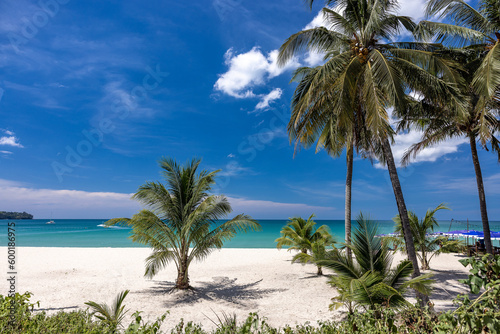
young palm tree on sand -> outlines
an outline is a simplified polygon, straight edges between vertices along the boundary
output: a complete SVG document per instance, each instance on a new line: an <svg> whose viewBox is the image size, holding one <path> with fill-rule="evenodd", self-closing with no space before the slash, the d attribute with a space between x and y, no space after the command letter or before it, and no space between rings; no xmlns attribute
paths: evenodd
<svg viewBox="0 0 500 334"><path fill-rule="evenodd" d="M175 161L169 158L162 158L159 162L166 183L154 182L148 182L141 186L133 198L149 208L141 211L130 218L115 218L106 222L107 226L123 223L133 227L131 239L135 242L150 246L153 252L146 260L146 267L145 276L149 278L154 276L170 262L174 262L178 272L174 289L190 289L188 271L193 260L201 260L206 258L213 250L222 248L224 242L234 237L238 231L246 232L250 230L260 230L260 225L249 216L241 214L225 222L219 221L232 211L231 206L226 197L222 195L217 196L208 194L215 181L215 177L218 171L209 172L205 170L198 171L201 160L195 159L183 166L179 166Z"/></svg>

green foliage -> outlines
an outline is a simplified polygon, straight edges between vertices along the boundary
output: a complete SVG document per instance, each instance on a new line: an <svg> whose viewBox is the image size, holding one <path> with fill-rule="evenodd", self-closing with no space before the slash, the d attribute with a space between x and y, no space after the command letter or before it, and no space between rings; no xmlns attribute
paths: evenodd
<svg viewBox="0 0 500 334"><path fill-rule="evenodd" d="M458 280L469 286L472 293L476 294L479 293L481 288L488 289L493 285L498 283L500 280L500 255L493 256L489 254L485 254L480 260L473 257L460 260L458 261L465 267L471 265L470 274L467 279Z"/></svg>
<svg viewBox="0 0 500 334"><path fill-rule="evenodd" d="M30 302L31 293L27 292L22 295L18 293L13 297L4 296L0 295L0 333L19 334L37 334L42 333L50 334L71 333L94 334L109 334L116 333L119 324L122 319L123 309L121 305L126 294L123 291L117 298L114 307L118 311L112 310L105 305L94 305L101 311L107 310L107 316L95 316L100 320L96 322L92 321L93 315L87 311L78 310L80 311L65 312L61 311L52 315L48 315L44 312L33 312L35 306L39 306L39 302L34 303ZM158 333L162 322L165 318L167 313L158 318L154 323L145 323L142 319L139 312L134 312L134 321L125 329L124 333L129 334L154 334ZM13 303L15 306L14 318L10 316L10 307ZM118 318L118 322L114 321Z"/></svg>
<svg viewBox="0 0 500 334"><path fill-rule="evenodd" d="M323 225L317 228L315 227L317 223L313 221L314 213L306 220L300 217L289 218L289 221L286 226L282 228L280 237L275 240L278 249L284 247L288 247L288 251L295 250L301 251L292 258L292 263L315 263L324 258L327 247L331 247L336 243L333 237L330 233L327 225ZM320 265L317 265L318 269L318 275L322 275L322 269Z"/></svg>
<svg viewBox="0 0 500 334"><path fill-rule="evenodd" d="M412 234L417 255L420 261L422 270L426 270L430 269L430 262L433 257L444 252L448 252L453 249L457 249L463 246L463 242L459 240L450 240L446 237L429 237L428 234L433 232L435 227L439 226L434 216L437 211L444 209L448 210L450 209L443 204L439 204L434 210L427 210L425 217L419 220L414 212L409 211L410 229ZM403 230L400 218L398 214L393 220L396 224L395 231L401 237L388 237L385 239L394 244L397 250L405 251L405 242L403 236Z"/></svg>
<svg viewBox="0 0 500 334"><path fill-rule="evenodd" d="M300 217L289 218L289 221L286 226L282 228L280 237L275 240L278 250L284 247L288 247L288 250L299 250L304 253L311 250L313 242L321 239L325 239L325 243L333 244L333 239L326 224L316 228L316 222L313 221L314 213L306 220Z"/></svg>
<svg viewBox="0 0 500 334"><path fill-rule="evenodd" d="M351 313L356 305L373 309L380 305L395 307L401 307L409 305L403 295L409 286L424 294L429 294L432 281L429 274L410 279L413 269L411 262L407 260L401 261L395 268L391 270L392 256L387 247L380 239L375 237L378 232L378 226L372 221L366 220L361 213L357 220L357 226L354 231L351 245L346 245L351 249L355 259L350 258L347 254L337 251L333 251L328 254L325 260L319 261L318 264L330 268L337 274L331 278L330 283L338 289L339 296L333 298L334 306L346 305Z"/></svg>
<svg viewBox="0 0 500 334"><path fill-rule="evenodd" d="M499 307L500 295L499 281L497 281L477 299L472 301L466 296L455 299L458 306L456 310L443 313L437 313L409 304L399 310L378 305L363 312L356 310L341 321L318 322L317 326L308 323L294 327L287 325L282 328L276 328L269 325L266 318L261 318L257 313L251 313L244 321L239 323L234 316L224 315L218 318L217 328L211 331L205 330L199 325L192 322L185 322L182 318L178 324L168 331L159 331L160 327L167 314L162 315L152 324L143 322L139 312L134 313L135 320L122 332L126 334L157 334L161 333L184 334L296 334L340 334L363 333L377 334L400 333L414 334L431 333L439 334L450 333L461 334L478 333L500 333L500 311ZM33 314L32 310L35 305L29 301L31 294L17 295L17 300L23 307L18 308L25 313L16 322L14 327L8 325L8 318L4 315L11 301L0 295L0 333L19 334L33 334L44 333L51 334L70 333L93 334L110 334L114 332L108 322L100 320L96 322L92 322L92 315L87 311L62 312L49 316L44 312Z"/></svg>
<svg viewBox="0 0 500 334"><path fill-rule="evenodd" d="M470 258L459 260L462 265L466 266L470 265L470 274L467 279L458 280L469 286L471 292L475 294L479 293L483 287L485 291L473 301L467 295L463 296L458 296L454 301L460 306L453 312L449 313L445 313L440 316L440 323L437 327L441 329L441 332L466 333L500 333L500 255L493 256L488 254L479 259Z"/></svg>
<svg viewBox="0 0 500 334"><path fill-rule="evenodd" d="M313 263L317 264L317 275L323 275L322 266L318 264L320 261L325 259L327 251L327 246L330 246L327 238L322 238L313 242L312 241L310 253L304 253L300 252L294 255L292 259L292 263L300 263L304 264L309 263Z"/></svg>
<svg viewBox="0 0 500 334"><path fill-rule="evenodd" d="M441 240L441 253L456 253L463 254L467 251L467 247L464 240L450 240L449 238L440 236L442 237L437 238Z"/></svg>
<svg viewBox="0 0 500 334"><path fill-rule="evenodd" d="M34 306L39 306L39 302L33 303L29 301L32 295L29 291L23 294L16 293L13 297L0 295L0 333L21 334L32 334L45 333L49 334L70 333L79 333L94 334L109 333L109 329L107 325L99 323L95 323L91 321L91 316L88 312L80 311L75 311L67 313L62 311L48 317L45 312L33 313ZM11 306L14 306L15 312L11 314Z"/></svg>
<svg viewBox="0 0 500 334"><path fill-rule="evenodd" d="M16 293L12 296L6 296L0 295L0 317L2 320L3 328L8 328L12 330L16 330L20 325L20 324L29 319L29 316L33 310L35 306L39 306L39 302L31 303L30 300L32 293L26 292L23 294Z"/></svg>
<svg viewBox="0 0 500 334"><path fill-rule="evenodd" d="M166 317L169 312L168 311L165 313L154 322L150 324L143 321L140 315L141 311L137 311L133 314L134 318L134 322L129 325L125 331L125 334L154 334L158 333L162 323Z"/></svg>
<svg viewBox="0 0 500 334"><path fill-rule="evenodd" d="M435 15L439 18L447 18L449 23L422 21L417 30L422 37L428 39L435 38L437 42L441 42L453 48L460 47L465 47L469 50L475 50L481 58L473 73L472 85L473 91L483 98L489 99L495 96L500 85L499 59L499 51L500 11L497 1L493 0L478 0L479 10L461 0L428 0L426 11L430 17Z"/></svg>
<svg viewBox="0 0 500 334"><path fill-rule="evenodd" d="M126 290L118 294L114 302L111 307L105 304L99 304L93 301L85 302L86 305L90 306L92 310L91 314L101 321L106 324L115 332L122 327L122 322L128 310L125 311L125 306L122 306L123 301L129 292L129 290ZM138 315L136 315L137 320Z"/></svg>
<svg viewBox="0 0 500 334"><path fill-rule="evenodd" d="M15 220L20 219L33 219L33 215L30 214L25 212L14 212L0 211L0 219L11 219Z"/></svg>
<svg viewBox="0 0 500 334"><path fill-rule="evenodd" d="M395 107L395 113L405 113L408 98L405 93L412 90L420 92L430 99L441 100L445 99L460 107L464 104L457 92L456 72L450 63L436 57L428 50L432 49L426 43L391 43L402 30L413 32L417 25L408 17L395 15L398 5L396 1L332 1L332 7L323 9L324 26L303 30L289 37L279 49L278 64L282 66L304 51L325 53L325 64L312 68L299 68L292 79L298 82L292 101L292 113L288 128L290 138L307 147L318 140L318 148L325 147L330 153L341 152L342 148L353 143L357 149L376 150L378 139L390 138L393 134L387 111L391 107ZM430 67L442 74L439 78L429 71ZM337 12L334 7L343 9Z"/></svg>
<svg viewBox="0 0 500 334"><path fill-rule="evenodd" d="M153 252L146 260L145 276L150 278L154 276L170 262L174 262L177 268L178 275L175 288L186 289L190 288L189 283L188 269L193 260L203 260L215 249L220 249L226 241L234 237L237 232L244 232L260 229L260 225L249 216L241 214L223 223L219 221L232 211L231 205L225 196L210 195L211 188L215 182L215 178L218 171L209 172L205 170L198 172L201 160L195 159L183 166L178 165L175 161L169 158L162 158L159 162L166 183L154 182L148 182L141 186L133 197L150 209L141 211L130 218L118 218L107 221L105 225L126 224L133 227L131 239L135 242L150 246Z"/></svg>

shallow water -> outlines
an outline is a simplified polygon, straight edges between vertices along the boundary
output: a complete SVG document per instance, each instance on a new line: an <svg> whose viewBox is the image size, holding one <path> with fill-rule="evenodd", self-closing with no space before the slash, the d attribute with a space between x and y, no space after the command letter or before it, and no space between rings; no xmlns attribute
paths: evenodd
<svg viewBox="0 0 500 334"><path fill-rule="evenodd" d="M103 224L107 219L56 219L54 224L46 224L47 219L37 219L33 220L0 220L0 246L7 246L8 222L15 222L16 246L39 247L145 247L139 244L133 243L129 238L131 228L118 226L106 228ZM241 233L231 240L225 243L224 247L231 248L272 248L276 247L275 239L279 237L281 228L286 224L288 220L258 220L262 227L262 231L258 232ZM335 236L337 241L343 241L345 231L343 220L316 220L317 226L325 224L329 226L331 233ZM379 233L393 233L394 223L390 220L373 221L379 225ZM467 221L452 221L451 230L467 229ZM480 221L469 221L469 230L482 230ZM449 231L450 221L441 221L439 231ZM490 222L491 231L500 231L500 222ZM495 246L500 241L494 241ZM353 228L356 222L353 221Z"/></svg>

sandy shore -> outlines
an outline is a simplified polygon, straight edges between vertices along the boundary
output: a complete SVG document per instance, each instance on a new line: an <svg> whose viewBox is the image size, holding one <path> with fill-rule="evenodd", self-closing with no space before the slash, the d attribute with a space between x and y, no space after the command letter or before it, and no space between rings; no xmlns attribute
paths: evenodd
<svg viewBox="0 0 500 334"><path fill-rule="evenodd" d="M339 319L343 313L342 309L334 312L327 310L331 299L337 292L328 285L326 276L317 277L314 265L290 264L291 253L284 250L266 249L224 249L214 252L206 261L193 263L190 269L191 284L197 289L197 294L165 293L171 288L176 277L176 270L173 264L150 280L144 278L144 260L151 252L145 248L36 248L24 247L17 249L18 292L30 291L34 294L33 301L40 301L40 310L51 311L85 309L84 302L89 301L111 303L118 292L127 289L131 290L125 301L130 316L136 310L143 310L143 319L152 320L170 310L162 329L169 329L182 318L200 323L207 328L213 328L216 315L233 314L241 321L251 312L258 312L260 316L267 317L269 323L275 326L309 322L315 325L317 320ZM431 298L438 310L453 308L452 299L459 293L467 293L467 288L456 280L467 277L468 270L459 263L460 255L444 254L432 259L431 265L436 281L434 294ZM6 280L2 280L1 295L9 289ZM2 269L5 274L8 270L6 262L2 261ZM7 247L0 247L2 254L7 254Z"/></svg>

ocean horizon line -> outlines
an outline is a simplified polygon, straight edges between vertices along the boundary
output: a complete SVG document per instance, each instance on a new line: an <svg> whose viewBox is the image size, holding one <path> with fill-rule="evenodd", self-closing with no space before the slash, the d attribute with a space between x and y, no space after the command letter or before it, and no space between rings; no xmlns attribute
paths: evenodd
<svg viewBox="0 0 500 334"><path fill-rule="evenodd" d="M6 246L8 242L7 232L9 222L15 221L16 237L16 246L23 247L103 247L118 248L123 247L130 248L146 246L132 242L129 237L132 230L130 226L118 226L108 227L103 224L108 219L60 219L54 218L49 221L45 219L15 220L0 220L0 246ZM281 229L287 224L288 219L256 219L262 227L262 231L254 231L246 233L240 233L224 244L223 248L276 248L275 240L279 238ZM450 220L438 220L439 228L435 231L444 232L451 230L460 230L468 228L472 230L482 230L482 225L480 221L470 221L453 220L450 225ZM326 224L337 241L342 242L345 235L345 219L319 219L315 220L318 226ZM385 234L394 232L395 223L391 220L373 220L378 226L378 234ZM500 231L500 222L490 221L491 231ZM355 220L352 220L353 227L356 226Z"/></svg>

